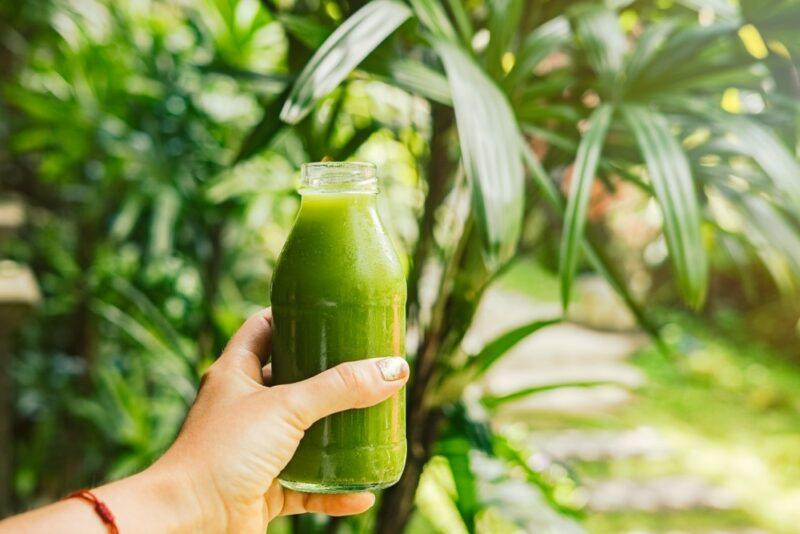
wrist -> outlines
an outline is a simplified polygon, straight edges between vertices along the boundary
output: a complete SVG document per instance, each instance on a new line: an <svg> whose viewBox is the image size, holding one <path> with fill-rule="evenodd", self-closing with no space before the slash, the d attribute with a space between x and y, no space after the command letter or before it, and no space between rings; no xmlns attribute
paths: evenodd
<svg viewBox="0 0 800 534"><path fill-rule="evenodd" d="M203 488L199 487L189 474L176 466L158 463L140 473L97 489L93 492L105 503L115 516L121 532L224 532L224 515L219 514L211 498Z"/></svg>
<svg viewBox="0 0 800 534"><path fill-rule="evenodd" d="M166 504L175 520L171 526L170 532L189 532L194 533L209 532L216 533L225 531L226 514L211 486L203 483L192 475L191 471L183 466L177 464L173 465L162 462L158 462L141 474L156 493L160 501Z"/></svg>

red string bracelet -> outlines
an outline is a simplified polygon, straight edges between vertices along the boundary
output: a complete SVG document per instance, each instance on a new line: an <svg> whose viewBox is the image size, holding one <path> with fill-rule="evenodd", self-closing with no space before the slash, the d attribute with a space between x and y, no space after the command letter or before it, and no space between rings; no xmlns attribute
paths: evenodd
<svg viewBox="0 0 800 534"><path fill-rule="evenodd" d="M108 528L109 534L119 534L119 530L113 514L104 502L103 502L89 490L78 490L68 495L64 499L77 498L83 500L93 505L94 510L101 520Z"/></svg>

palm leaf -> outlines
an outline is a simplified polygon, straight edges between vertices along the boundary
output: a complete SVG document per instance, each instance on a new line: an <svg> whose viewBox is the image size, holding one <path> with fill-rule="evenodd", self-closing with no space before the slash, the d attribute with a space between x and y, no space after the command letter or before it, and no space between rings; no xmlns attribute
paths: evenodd
<svg viewBox="0 0 800 534"><path fill-rule="evenodd" d="M613 113L613 105L603 104L595 110L590 118L590 125L578 148L573 174L570 192L564 219L564 234L561 241L560 260L561 290L562 306L566 309L569 305L572 283L577 269L578 257L583 236L591 190L603 146Z"/></svg>
<svg viewBox="0 0 800 534"><path fill-rule="evenodd" d="M504 404L519 400L535 394L566 388L587 388L605 385L614 384L616 383L605 380L588 381L564 382L527 387L504 395L486 395L481 399L481 403L488 409L495 409Z"/></svg>
<svg viewBox="0 0 800 534"><path fill-rule="evenodd" d="M419 61L404 58L392 61L388 67L390 77L395 84L403 89L431 100L445 105L452 106L452 100L447 78L440 72Z"/></svg>
<svg viewBox="0 0 800 534"><path fill-rule="evenodd" d="M345 79L349 73L412 14L410 9L398 0L372 0L338 27L310 59L298 77L283 107L280 117L284 122L295 124L305 117L318 100L329 93Z"/></svg>
<svg viewBox="0 0 800 534"><path fill-rule="evenodd" d="M466 53L452 43L436 40L434 46L445 67L453 100L464 168L473 188L473 203L477 221L484 239L485 248L490 262L507 260L515 250L522 222L524 177L517 142L519 131L507 98Z"/></svg>
<svg viewBox="0 0 800 534"><path fill-rule="evenodd" d="M457 41L457 37L456 32L439 0L409 0L416 17L422 24L427 29L436 37L452 42Z"/></svg>
<svg viewBox="0 0 800 534"><path fill-rule="evenodd" d="M461 38L465 46L470 46L474 31L468 14L464 5L463 0L447 0L448 7L452 15Z"/></svg>
<svg viewBox="0 0 800 534"><path fill-rule="evenodd" d="M470 359L468 367L474 371L473 379L481 376L504 355L521 341L541 329L559 323L560 319L534 321L513 329L504 333L490 342L477 354Z"/></svg>
<svg viewBox="0 0 800 534"><path fill-rule="evenodd" d="M661 207L664 220L664 231L681 291L687 302L698 309L702 304L706 295L708 279L708 265L700 234L701 219L700 211L687 158L676 139L672 136L664 116L640 106L628 105L623 108L623 114L636 139L637 143L646 163L655 196Z"/></svg>
<svg viewBox="0 0 800 534"><path fill-rule="evenodd" d="M640 326L652 337L663 352L667 353L667 348L660 337L659 331L633 296L627 287L623 279L611 268L610 263L588 240L584 240L583 249L588 261L592 266L611 286L623 300L628 308L634 315ZM531 148L524 137L520 135L520 147L524 162L536 185L547 200L560 216L564 216L564 200L541 164L536 158Z"/></svg>
<svg viewBox="0 0 800 534"><path fill-rule="evenodd" d="M738 11L735 5L727 0L678 0L678 3L682 4L687 7L694 10L699 11L703 9L712 9L715 15L728 19L734 19L738 17Z"/></svg>
<svg viewBox="0 0 800 534"><path fill-rule="evenodd" d="M478 496L476 476L472 468L470 458L471 444L465 436L452 436L438 441L436 453L446 458L450 467L456 492L456 505L468 532L475 532L475 518L480 508L480 502Z"/></svg>
<svg viewBox="0 0 800 534"><path fill-rule="evenodd" d="M291 89L287 86L286 90L280 95L270 101L265 107L261 118L254 128L253 127L245 137L237 153L232 162L232 165L238 163L254 155L271 144L284 125L279 119L279 113L290 90Z"/></svg>
<svg viewBox="0 0 800 534"><path fill-rule="evenodd" d="M523 0L490 0L489 4L491 8L491 14L488 23L488 29L490 33L490 40L485 52L485 59L488 71L495 77L499 77L502 72L501 60L503 55L508 49L515 35L522 11Z"/></svg>
<svg viewBox="0 0 800 534"><path fill-rule="evenodd" d="M626 83L629 84L636 80L652 61L655 56L661 49L671 33L673 32L678 22L673 19L669 19L652 25L647 28L639 39L633 52L626 63L625 72Z"/></svg>
<svg viewBox="0 0 800 534"><path fill-rule="evenodd" d="M560 47L566 42L570 35L569 23L565 17L557 17L539 26L536 30L526 37L522 44L515 64L508 76L508 83L516 82L530 75L534 69L542 60Z"/></svg>
<svg viewBox="0 0 800 534"><path fill-rule="evenodd" d="M311 50L315 50L321 46L327 38L331 35L332 29L326 25L321 23L312 17L292 14L288 13L278 13L277 18L289 34Z"/></svg>
<svg viewBox="0 0 800 534"><path fill-rule="evenodd" d="M570 13L574 32L585 53L589 64L598 76L602 85L609 94L614 94L618 88L618 77L623 65L624 56L627 46L624 34L620 26L616 12L604 6L582 4L572 9Z"/></svg>
<svg viewBox="0 0 800 534"><path fill-rule="evenodd" d="M658 49L649 62L649 68L640 72L635 84L637 91L654 91L663 90L670 87L674 80L675 72L685 67L694 67L698 65L698 60L704 53L708 53L712 47L721 37L733 34L739 28L735 22L719 22L708 26L699 27L693 26L683 30L672 32L664 44ZM718 55L712 55L712 59L716 59Z"/></svg>
<svg viewBox="0 0 800 534"><path fill-rule="evenodd" d="M733 145L743 154L750 156L764 171L779 191L786 195L789 204L796 215L800 216L800 164L774 133L754 120L739 116L721 119L734 140Z"/></svg>

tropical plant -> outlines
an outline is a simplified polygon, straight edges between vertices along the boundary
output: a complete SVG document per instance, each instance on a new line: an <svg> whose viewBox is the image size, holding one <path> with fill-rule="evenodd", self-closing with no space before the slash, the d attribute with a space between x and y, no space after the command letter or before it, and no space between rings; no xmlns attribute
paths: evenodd
<svg viewBox="0 0 800 534"><path fill-rule="evenodd" d="M793 33L800 22L800 7L792 0L633 2L402 0L306 1L207 0L198 4L40 0L3 8L2 91L2 191L24 196L34 216L29 236L12 244L8 254L33 265L47 298L39 322L26 332L24 357L16 364L17 385L25 390L18 407L17 492L20 499L47 492L53 498L102 474L122 475L147 465L172 439L199 376L247 311L264 301L271 267L298 204L292 183L301 163L329 157L377 159L389 194L390 229L408 260L410 352L415 371L409 389L409 464L400 483L383 494L375 527L380 532L402 532L411 516L423 470L463 531L473 531L492 519L478 487L476 456L512 466L561 514L578 515L569 475L555 479L531 467L516 438L488 425L488 416L503 403L541 391L534 388L470 402L461 395L515 344L552 321L524 324L471 353L461 345L485 289L513 260L519 247L529 249L562 228L558 250L564 308L570 303L574 275L588 266L607 278L651 335L658 330L618 266L610 264L599 224L586 224L594 184L608 191L631 184L659 208L676 288L691 307L703 305L711 263L722 254L744 263L758 257L783 291L792 292L800 279L798 158L798 46ZM526 229L544 215L564 222L535 237Z"/></svg>
<svg viewBox="0 0 800 534"><path fill-rule="evenodd" d="M331 154L344 159L358 150L379 150L397 178L395 233L403 239L404 205L415 203L415 153L405 147L422 146L417 120L398 120L390 108L353 106L354 97L372 102L363 86L337 92L338 128L286 133L279 143L282 149L231 169L229 163L258 110L259 99L269 99L286 84L282 26L254 1L176 7L164 2L78 2L42 0L18 10L11 5L3 20L2 61L9 66L0 79L2 130L0 194L23 197L31 215L26 235L5 245L1 254L29 264L36 272L45 298L42 310L26 330L14 368L18 391L14 461L17 505L22 508L105 477L123 476L147 466L172 442L204 370L246 316L266 303L270 271L298 205L292 179L301 162ZM257 70L270 73L237 79L230 75ZM350 140L353 129L361 142Z"/></svg>
<svg viewBox="0 0 800 534"><path fill-rule="evenodd" d="M426 196L409 274L408 322L419 335L408 351L415 365L408 406L410 456L401 483L383 493L377 527L378 532L401 532L409 518L423 467L444 442L438 440L450 405L469 382L501 355L492 343L479 355L464 355L459 346L485 288L514 256L528 208L523 201L527 174L540 197L563 216L560 267L563 306L569 306L575 274L583 258L611 282L645 327L655 332L645 313L586 226L589 193L598 178L609 190L626 181L651 196L659 207L676 286L689 307L702 307L709 279L708 249L719 241L756 252L779 283L788 288L798 279L798 200L800 167L790 147L797 145L796 128L787 128L786 117L796 117L797 82L783 82L773 91L779 72L797 72L787 30L800 14L795 2L777 0L771 7L781 16L766 16L756 2L669 2L656 6L646 2L530 2L503 0L473 3L456 0L374 0L362 6L349 4L349 17L326 32L327 17L297 7L290 15L277 4L264 7L284 21L291 40L299 49L329 33L280 96L265 108L263 123L273 126L252 131L243 157L272 145L278 122L303 129L315 120L309 114L341 84L363 77L384 81L429 100L432 122ZM443 211L458 212L454 241L437 233ZM434 298L426 302L423 282L432 265L439 266ZM554 179L571 164L572 180L565 200ZM460 508L467 525L474 525L475 502ZM458 483L459 497L473 501L475 492ZM466 196L471 199L467 210L456 209ZM467 469L469 461L460 455L459 470ZM532 148L535 142L545 147L538 156Z"/></svg>

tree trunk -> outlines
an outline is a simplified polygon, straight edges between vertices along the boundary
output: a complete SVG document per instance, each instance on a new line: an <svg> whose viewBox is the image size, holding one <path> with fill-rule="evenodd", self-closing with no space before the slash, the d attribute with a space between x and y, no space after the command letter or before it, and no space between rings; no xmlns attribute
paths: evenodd
<svg viewBox="0 0 800 534"><path fill-rule="evenodd" d="M430 409L425 406L425 399L433 374L434 363L441 348L443 317L435 316L416 351L415 365L407 402L408 456L405 469L399 482L384 492L377 518L376 531L382 534L402 533L409 520L414 506L414 499L422 471L432 454L442 416L440 409ZM453 174L453 164L448 155L447 133L453 123L452 109L436 106L433 111L433 131L431 141L431 152L428 170L428 188L424 210L419 227L419 238L413 254L411 270L408 279L409 304L407 309L409 324L418 323L419 301L419 280L423 266L434 252L434 241L433 234L436 212L447 195ZM440 301L436 306L441 314L445 307ZM447 299L447 292L438 295L438 299Z"/></svg>
<svg viewBox="0 0 800 534"><path fill-rule="evenodd" d="M423 468L432 455L434 446L437 438L442 417L441 411L437 409L433 411L422 411L414 418L420 421L409 420L409 428L411 432L407 463L400 481L394 486L384 491L377 519L376 532L380 534L401 534L410 519L414 506L414 499Z"/></svg>
<svg viewBox="0 0 800 534"><path fill-rule="evenodd" d="M419 303L418 298L419 282L422 270L433 249L434 242L433 231L435 224L436 211L446 196L453 170L452 163L449 159L446 132L451 128L453 121L452 109L434 104L432 124L431 151L427 174L428 178L428 190L426 195L424 209L420 223L418 239L412 255L411 267L408 277L408 294L407 317L409 325L417 321Z"/></svg>

